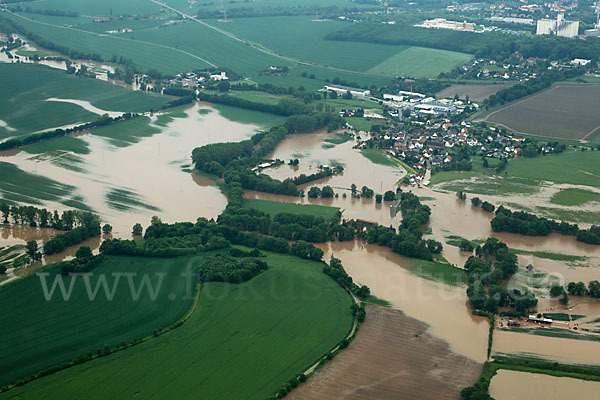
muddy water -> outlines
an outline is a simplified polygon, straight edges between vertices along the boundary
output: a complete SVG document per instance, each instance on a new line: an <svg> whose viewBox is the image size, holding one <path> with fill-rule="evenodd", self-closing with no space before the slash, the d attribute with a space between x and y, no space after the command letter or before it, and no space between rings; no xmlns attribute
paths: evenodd
<svg viewBox="0 0 600 400"><path fill-rule="evenodd" d="M449 343L453 351L479 362L485 362L489 324L486 318L473 316L467 306L466 287L456 287L421 278L408 271L407 266L408 261L393 253L389 249L360 242L338 242L319 246L325 251L327 260L333 255L342 260L345 269L355 282L369 286L371 293L380 298L391 302L393 306L400 309L410 316L430 325L429 332Z"/></svg>
<svg viewBox="0 0 600 400"><path fill-rule="evenodd" d="M355 144L354 140L336 145L332 148L323 148L327 143L322 141L335 135L322 131L318 133L290 135L283 140L269 157L278 158L287 162L291 159L299 158L300 166L292 167L285 164L276 168L266 169L264 173L281 180L290 177L298 176L303 173L307 175L318 172L318 166L323 164L330 165L341 165L345 168L342 174L330 177L301 186L305 187L329 185L335 188L342 188L349 189L353 183L357 185L359 189L365 184L377 193L383 193L388 190L395 190L395 184L404 177L405 172L402 168L375 164L362 155L359 150L351 149Z"/></svg>
<svg viewBox="0 0 600 400"><path fill-rule="evenodd" d="M556 377L548 375L504 370L499 370L491 381L489 392L492 397L498 400L544 399L547 400L559 400L573 398L582 399L597 399L600 391L600 382L588 381L565 377Z"/></svg>
<svg viewBox="0 0 600 400"><path fill-rule="evenodd" d="M548 359L563 363L574 364L581 364L600 365L600 359L597 354L600 354L600 341L580 340L543 336L520 332L503 331L496 329L494 333L492 355L500 353L503 354L510 354L522 356L529 356Z"/></svg>
<svg viewBox="0 0 600 400"><path fill-rule="evenodd" d="M30 173L35 172L61 182L67 183L77 188L75 195L82 197L84 203L100 214L103 221L112 224L115 236L129 237L133 225L138 222L148 225L152 215L160 215L164 222L192 221L201 216L209 218L217 217L226 205L226 198L213 183L181 170L191 164L190 155L193 148L209 143L242 140L252 135L258 127L229 121L215 111L204 114L199 113L199 109L209 109L204 105L196 104L186 109L186 118L175 118L164 127L156 126L162 131L150 137L140 138L139 142L123 147L115 147L109 139L91 134L78 136L89 145L90 153L86 155L77 155L81 160L82 172L65 169L53 164L51 158L41 159L24 152L3 159ZM142 204L129 204L130 209L119 210L107 204L106 195L113 189L126 190L134 194ZM48 203L43 206L52 209L66 209L64 205Z"/></svg>
<svg viewBox="0 0 600 400"><path fill-rule="evenodd" d="M107 111L94 106L88 101L72 99L49 98L45 100L47 101L58 102L62 102L74 104L79 106L90 112L94 113L98 115L102 115L107 114L109 117L114 118L122 116L124 114L123 112Z"/></svg>

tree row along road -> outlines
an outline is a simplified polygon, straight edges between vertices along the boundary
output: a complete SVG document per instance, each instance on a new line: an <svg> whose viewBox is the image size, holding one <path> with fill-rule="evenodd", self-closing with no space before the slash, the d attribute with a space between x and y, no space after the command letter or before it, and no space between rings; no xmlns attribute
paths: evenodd
<svg viewBox="0 0 600 400"><path fill-rule="evenodd" d="M176 13L187 19L191 20L230 38L241 43L248 45L258 51L276 58L293 63L329 70L356 74L368 76L377 76L395 78L395 75L379 74L373 74L366 72L357 71L327 66L311 62L305 61L282 55L259 44L257 44L239 37L229 32L212 25L205 22L157 0L149 0L152 2Z"/></svg>
<svg viewBox="0 0 600 400"><path fill-rule="evenodd" d="M76 28L69 27L52 24L31 19L9 10L5 10L15 16L29 22L61 29L69 30L82 33L89 34L96 36L108 38L118 40L122 40L140 43L163 48L179 52L202 62L214 68L218 67L217 65L203 58L189 52L173 47L155 43L151 42L133 39L106 34L99 33Z"/></svg>

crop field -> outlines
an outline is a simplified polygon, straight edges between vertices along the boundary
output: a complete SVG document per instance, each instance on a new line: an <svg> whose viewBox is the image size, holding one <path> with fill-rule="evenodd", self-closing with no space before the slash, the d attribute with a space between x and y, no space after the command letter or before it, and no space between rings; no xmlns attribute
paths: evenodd
<svg viewBox="0 0 600 400"><path fill-rule="evenodd" d="M327 34L339 30L347 24L337 21L314 21L313 17L301 16L297 17L278 17L238 19L230 23L218 25L224 29L238 36L260 44L281 54L306 61L310 61L323 65L378 75L385 75L389 76L406 75L418 77L433 77L468 61L472 57L467 54L418 47L386 45L369 43L328 41L323 39ZM212 24L219 24L215 20Z"/></svg>
<svg viewBox="0 0 600 400"><path fill-rule="evenodd" d="M106 290L99 288L95 299L90 300L83 276L64 277L65 290L73 283L73 289L70 298L65 302L58 287L49 301L45 297L41 280L37 275L30 275L0 290L0 301L5 304L0 329L0 386L20 379L90 352L94 354L106 344L112 346L151 334L154 329L165 327L175 322L192 306L193 295L187 296L188 285L181 275L190 262L197 262L200 258L183 257L168 259L121 257L111 257L94 270L89 282L92 292L102 279L106 279L108 293L115 288L114 297L110 300ZM43 272L50 274L46 277L47 288L51 289L56 276L60 276L60 270L51 267ZM137 300L133 299L134 295L125 276L118 278L116 274L131 274L131 285L141 293ZM157 292L156 300L151 298L150 291L142 288L144 278Z"/></svg>
<svg viewBox="0 0 600 400"><path fill-rule="evenodd" d="M168 102L169 98L163 96L131 91L109 83L94 79L79 78L45 66L30 64L0 64L0 120L5 123L0 123L0 140L9 137L22 135L46 129L58 127L70 124L95 120L99 116L77 105L68 103L45 101L49 98L75 99L88 101L98 108L108 111L139 112L158 108Z"/></svg>
<svg viewBox="0 0 600 400"><path fill-rule="evenodd" d="M573 84L559 83L546 90L499 107L482 114L477 120L484 121L501 126L520 134L553 139L576 140L594 140L600 133L600 115L597 111L600 107L600 85L588 84Z"/></svg>
<svg viewBox="0 0 600 400"><path fill-rule="evenodd" d="M426 324L405 315L402 311L368 304L366 318L355 338L346 349L319 370L304 383L287 396L291 399L337 399L341 397L345 399L384 399L415 398L423 399L458 398L460 390L476 381L482 369L482 365L452 352L447 343L428 334Z"/></svg>
<svg viewBox="0 0 600 400"><path fill-rule="evenodd" d="M406 76L418 78L426 78L437 77L440 73L449 71L466 63L473 58L470 54L415 46L410 46L368 70L368 72L373 73L389 75Z"/></svg>
<svg viewBox="0 0 600 400"><path fill-rule="evenodd" d="M510 87L514 85L514 83L503 83L501 84L455 84L436 93L437 98L453 98L457 93L462 100L467 96L469 96L469 100L477 102L482 102L487 98L499 91Z"/></svg>
<svg viewBox="0 0 600 400"><path fill-rule="evenodd" d="M335 346L349 331L352 323L350 308L352 300L332 279L321 272L322 264L284 255L267 255L268 270L244 284L208 283L202 288L199 303L189 319L180 327L168 333L112 355L100 358L40 379L2 394L0 398L31 398L82 399L96 393L98 382L111 382L103 387L103 397L117 399L137 396L169 399L176 398L237 399L263 399L269 396L292 377L301 373L320 357Z"/></svg>
<svg viewBox="0 0 600 400"><path fill-rule="evenodd" d="M305 204L307 205L293 203L270 201L271 200L249 199L244 199L242 207L255 209L269 214L273 216L280 213L288 213L308 215L312 215L316 217L321 217L328 219L335 217L340 208L336 207L332 207L319 205Z"/></svg>

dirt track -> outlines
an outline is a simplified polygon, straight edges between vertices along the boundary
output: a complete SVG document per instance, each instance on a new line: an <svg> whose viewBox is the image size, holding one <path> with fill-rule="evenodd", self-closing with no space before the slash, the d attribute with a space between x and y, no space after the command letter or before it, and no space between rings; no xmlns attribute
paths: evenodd
<svg viewBox="0 0 600 400"><path fill-rule="evenodd" d="M458 399L460 390L476 381L481 371L482 365L465 357L453 353L445 342L426 333L427 325L405 315L402 311L373 305L367 305L367 316L354 341L343 351L317 372L305 383L290 393L286 398L297 399Z"/></svg>

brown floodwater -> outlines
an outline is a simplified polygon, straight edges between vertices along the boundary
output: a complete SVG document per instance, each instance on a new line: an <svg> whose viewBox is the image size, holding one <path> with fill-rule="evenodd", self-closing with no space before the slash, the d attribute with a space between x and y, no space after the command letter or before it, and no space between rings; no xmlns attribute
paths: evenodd
<svg viewBox="0 0 600 400"><path fill-rule="evenodd" d="M349 189L352 184L356 184L359 190L365 185L372 189L377 193L383 193L388 190L395 190L396 183L402 179L405 173L403 168L375 164L362 155L360 151L352 148L356 143L354 139L330 148L322 147L327 144L324 139L334 137L335 133L331 132L320 131L314 133L289 135L278 145L276 149L269 157L274 159L278 158L286 162L294 158L299 158L299 166L292 167L285 164L275 168L267 168L264 173L281 180L294 177L303 173L307 175L318 172L318 165L342 165L344 169L343 173L317 181L308 183L300 187L307 189L312 186L322 186L327 185L337 188ZM348 189L346 194L350 194Z"/></svg>
<svg viewBox="0 0 600 400"><path fill-rule="evenodd" d="M354 242L338 242L319 245L325 252L325 259L329 259L332 254L341 260L345 269L355 282L369 286L372 294L391 303L393 307L400 309L408 315L429 325L429 333L447 342L456 353L461 354L479 362L485 361L489 326L487 318L473 316L467 306L466 286L451 286L438 282L422 278L410 272L411 266L416 261L403 258L386 248L356 241Z"/></svg>
<svg viewBox="0 0 600 400"><path fill-rule="evenodd" d="M494 398L498 400L544 399L547 400L558 400L574 398L590 400L597 399L600 391L600 382L589 381L566 377L558 377L542 374L522 372L507 370L498 370L491 382L489 389L489 394Z"/></svg>
<svg viewBox="0 0 600 400"><path fill-rule="evenodd" d="M91 151L86 155L77 154L83 171L66 169L52 162L52 157L39 157L22 151L2 161L12 163L26 172L38 174L75 187L75 192L71 195L82 197L82 202L98 212L104 222L111 223L115 236L126 237L130 235L132 226L138 222L145 226L149 224L151 216L158 215L166 222L193 221L199 217L216 218L226 206L226 198L212 181L203 179L181 170L184 166L188 167L191 163L190 155L193 148L215 142L240 141L247 138L256 132L259 126L242 124L228 120L206 105L195 104L185 110L186 118L175 118L164 126L152 125L161 132L149 137L141 137L138 142L124 147L113 145L109 139L91 134L79 136L88 146ZM125 190L134 194L138 200L137 204L125 204L129 209L116 209L107 203L107 194L114 189ZM60 210L67 209L64 205L53 202L45 202L43 207ZM212 110L207 113L199 113L201 109ZM151 120L156 121L156 114Z"/></svg>
<svg viewBox="0 0 600 400"><path fill-rule="evenodd" d="M596 365L600 364L600 341L570 339L564 338L535 335L523 332L505 331L496 329L494 333L492 355L497 354L509 354L523 356L528 356L553 360L563 363L572 364L585 364ZM536 328L539 329L548 329L546 328Z"/></svg>

